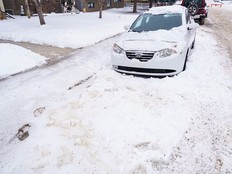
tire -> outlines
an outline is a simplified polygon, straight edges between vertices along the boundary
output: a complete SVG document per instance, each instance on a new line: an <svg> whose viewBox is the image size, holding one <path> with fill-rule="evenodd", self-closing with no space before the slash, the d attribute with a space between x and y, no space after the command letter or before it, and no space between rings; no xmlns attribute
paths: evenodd
<svg viewBox="0 0 232 174"><path fill-rule="evenodd" d="M199 25L204 25L205 18L201 17L199 20Z"/></svg>
<svg viewBox="0 0 232 174"><path fill-rule="evenodd" d="M195 38L193 42L192 41L191 49L194 49L195 45Z"/></svg>
<svg viewBox="0 0 232 174"><path fill-rule="evenodd" d="M195 16L198 12L198 8L197 4L196 4L193 2L191 2L187 8L188 8L189 13L191 16Z"/></svg>
<svg viewBox="0 0 232 174"><path fill-rule="evenodd" d="M188 57L188 53L189 51L188 49L186 56L183 68L183 72L184 71L186 70L186 66Z"/></svg>

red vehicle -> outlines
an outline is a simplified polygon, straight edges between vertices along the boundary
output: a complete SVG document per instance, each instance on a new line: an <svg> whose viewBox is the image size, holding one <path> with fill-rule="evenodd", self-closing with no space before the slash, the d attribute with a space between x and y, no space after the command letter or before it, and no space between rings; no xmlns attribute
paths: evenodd
<svg viewBox="0 0 232 174"><path fill-rule="evenodd" d="M186 7L187 8L188 8L190 14L193 16L194 20L198 21L200 25L203 25L206 17L207 17L208 13L207 5L206 4L205 0L182 0L182 4L181 5Z"/></svg>

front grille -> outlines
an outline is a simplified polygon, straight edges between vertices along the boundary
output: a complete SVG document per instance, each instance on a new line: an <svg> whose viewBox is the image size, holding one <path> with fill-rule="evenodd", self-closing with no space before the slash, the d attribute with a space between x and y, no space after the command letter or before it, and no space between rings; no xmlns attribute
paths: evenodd
<svg viewBox="0 0 232 174"><path fill-rule="evenodd" d="M169 73L173 73L177 71L170 69L154 69L142 68L126 67L122 66L118 66L118 69L121 70L130 72L134 71L134 72L149 73L158 73L162 74L162 73L164 74Z"/></svg>
<svg viewBox="0 0 232 174"><path fill-rule="evenodd" d="M126 54L127 58L132 59L137 59L141 61L142 62L146 62L151 59L153 58L154 54L154 52L141 52L131 51L127 51Z"/></svg>

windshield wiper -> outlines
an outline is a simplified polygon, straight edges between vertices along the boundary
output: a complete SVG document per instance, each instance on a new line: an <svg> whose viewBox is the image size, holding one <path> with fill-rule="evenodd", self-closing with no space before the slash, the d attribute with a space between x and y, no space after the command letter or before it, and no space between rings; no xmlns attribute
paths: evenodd
<svg viewBox="0 0 232 174"><path fill-rule="evenodd" d="M133 32L138 32L139 33L144 31L142 30L130 30Z"/></svg>

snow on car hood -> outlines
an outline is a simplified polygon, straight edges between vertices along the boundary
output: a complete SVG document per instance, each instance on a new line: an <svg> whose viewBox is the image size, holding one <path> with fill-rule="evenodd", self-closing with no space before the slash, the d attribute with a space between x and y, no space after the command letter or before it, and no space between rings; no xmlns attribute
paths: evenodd
<svg viewBox="0 0 232 174"><path fill-rule="evenodd" d="M152 51L158 51L167 48L174 48L178 50L181 48L184 43L184 36L183 31L179 26L177 30L177 28L172 30L166 31L168 30L162 30L146 32L136 33L138 32L127 32L122 35L120 40L117 44L122 48L125 50L133 50Z"/></svg>

